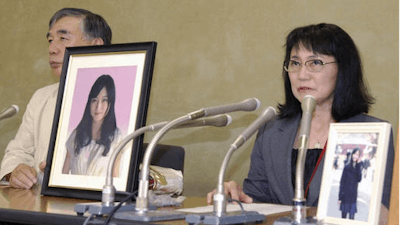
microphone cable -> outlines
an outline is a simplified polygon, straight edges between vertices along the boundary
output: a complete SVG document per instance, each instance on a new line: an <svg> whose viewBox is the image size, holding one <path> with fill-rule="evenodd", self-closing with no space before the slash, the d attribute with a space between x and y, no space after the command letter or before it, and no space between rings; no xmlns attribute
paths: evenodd
<svg viewBox="0 0 400 225"><path fill-rule="evenodd" d="M234 202L238 203L239 207L240 205L241 211L243 214L244 212L245 211L241 201L234 199L228 198L227 201L230 202Z"/></svg>
<svg viewBox="0 0 400 225"><path fill-rule="evenodd" d="M122 205L124 203L130 199L133 198L136 200L136 196L134 195L137 195L138 190L136 190L132 193L129 193L129 195L119 202L119 204L115 206L111 212L110 213L106 220L105 219L104 225L107 225L108 224L115 213Z"/></svg>
<svg viewBox="0 0 400 225"><path fill-rule="evenodd" d="M126 192L121 192L119 191L116 193L120 194L124 194L128 196L126 197L119 202L119 204L114 207L106 219L105 218L104 224L106 225L108 224L115 213L122 205L122 204L126 202L132 198L136 200L137 190L132 193ZM84 221L83 225L88 225L90 220L94 218L96 215L97 214L92 214Z"/></svg>

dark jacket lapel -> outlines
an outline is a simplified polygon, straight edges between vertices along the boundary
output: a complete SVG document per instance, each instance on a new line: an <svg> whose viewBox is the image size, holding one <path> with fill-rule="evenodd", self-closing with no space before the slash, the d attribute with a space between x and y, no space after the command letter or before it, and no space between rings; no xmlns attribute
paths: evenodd
<svg viewBox="0 0 400 225"><path fill-rule="evenodd" d="M271 161L275 170L269 172L273 173L272 180L275 193L278 193L277 197L281 203L291 205L293 199L294 193L292 183L291 161L293 145L296 136L300 121L300 115L290 120L277 120L276 126L279 128L278 131L273 134L271 148L279 149L279 151L273 151L276 155L272 157L274 160Z"/></svg>

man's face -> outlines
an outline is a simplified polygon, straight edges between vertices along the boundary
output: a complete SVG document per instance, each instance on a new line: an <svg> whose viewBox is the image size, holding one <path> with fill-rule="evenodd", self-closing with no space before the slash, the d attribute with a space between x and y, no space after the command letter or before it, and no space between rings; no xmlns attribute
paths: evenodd
<svg viewBox="0 0 400 225"><path fill-rule="evenodd" d="M51 67L53 74L60 78L61 75L64 54L66 47L83 46L92 45L92 43L86 39L82 30L82 18L78 17L72 17L68 16L62 18L53 24L47 35L49 46L49 63Z"/></svg>

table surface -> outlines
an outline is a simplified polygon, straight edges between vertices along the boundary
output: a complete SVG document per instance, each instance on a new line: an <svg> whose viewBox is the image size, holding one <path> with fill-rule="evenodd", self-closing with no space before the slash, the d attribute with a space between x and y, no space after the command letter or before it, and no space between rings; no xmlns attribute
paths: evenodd
<svg viewBox="0 0 400 225"><path fill-rule="evenodd" d="M19 223L44 224L50 224L54 222L61 225L63 221L67 224L72 222L82 224L89 214L87 213L82 216L77 216L77 214L74 210L75 205L81 203L91 203L97 201L89 200L68 198L49 196L44 196L40 194L40 188L36 187L29 190L11 188L7 186L0 186L0 221ZM173 210L179 208L189 208L203 206L207 205L205 197L186 197L186 199L180 207L171 207L163 208L163 210ZM289 216L290 212L271 215L268 215L266 221L262 224L273 224L273 221L281 217ZM186 224L184 220L177 220L171 221L152 222L152 224ZM117 222L119 224L132 224L132 221L120 220L112 219L113 222ZM315 215L315 210L308 211L309 215ZM140 223L135 222L135 224L147 224L138 222Z"/></svg>

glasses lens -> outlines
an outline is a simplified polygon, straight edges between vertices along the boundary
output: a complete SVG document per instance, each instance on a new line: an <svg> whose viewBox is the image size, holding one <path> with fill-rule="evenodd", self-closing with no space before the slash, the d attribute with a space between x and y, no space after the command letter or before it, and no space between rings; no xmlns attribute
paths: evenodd
<svg viewBox="0 0 400 225"><path fill-rule="evenodd" d="M318 72L322 70L324 65L324 63L320 60L310 60L312 61L307 61L305 64L308 69L312 72Z"/></svg>
<svg viewBox="0 0 400 225"><path fill-rule="evenodd" d="M300 63L293 60L288 60L290 61L286 61L284 65L285 70L288 72L295 72L299 70L301 66L301 64Z"/></svg>

